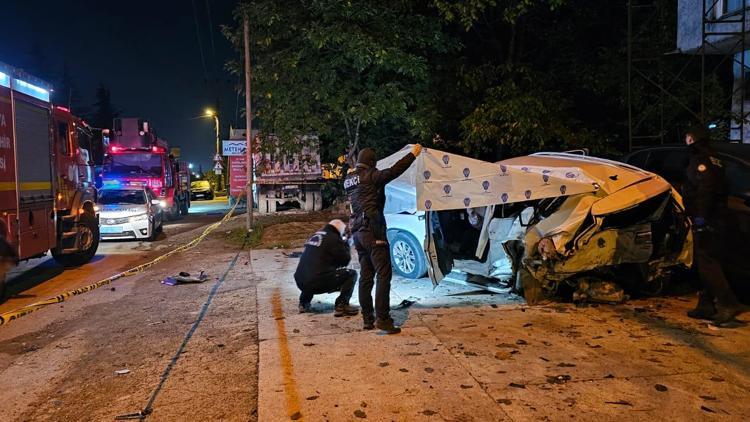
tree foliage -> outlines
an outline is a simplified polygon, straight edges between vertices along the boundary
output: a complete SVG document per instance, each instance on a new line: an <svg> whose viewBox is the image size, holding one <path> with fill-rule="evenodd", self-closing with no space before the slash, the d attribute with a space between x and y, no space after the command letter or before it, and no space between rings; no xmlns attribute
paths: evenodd
<svg viewBox="0 0 750 422"><path fill-rule="evenodd" d="M568 104L559 93L544 89L539 83L540 77L530 70L523 68L515 68L500 71L499 83L487 89L485 95L475 109L460 122L463 136L459 144L464 151L472 155L486 155L494 146L501 145L516 153L530 153L540 149L555 150L581 148L598 149L602 148L594 135L583 129L578 130L575 123L566 115Z"/></svg>
<svg viewBox="0 0 750 422"><path fill-rule="evenodd" d="M90 122L94 127L101 128L112 128L114 118L118 117L119 113L112 103L111 98L111 94L108 88L101 81L96 91L96 100L93 106L94 110L90 118Z"/></svg>
<svg viewBox="0 0 750 422"><path fill-rule="evenodd" d="M80 116L88 115L89 108L84 105L82 97L75 78L71 73L70 68L67 62L63 62L62 71L57 83L55 85L55 89L53 93L53 102L66 107L76 114Z"/></svg>
<svg viewBox="0 0 750 422"><path fill-rule="evenodd" d="M543 150L587 148L594 153L605 154L628 147L627 3L610 0L404 0L381 2L361 0L246 0L237 10L238 19L246 14L250 17L254 68L254 102L261 131L279 134L294 149L297 134L318 133L328 159L363 145L374 147L385 155L407 142L420 141L434 142L437 147L488 159ZM658 30L640 34L654 57L662 57L654 71L665 79L680 75L689 80L675 87L671 95L662 95L654 85L633 83L631 93L636 119L645 131L661 131L662 139L672 139L695 118L700 106L699 66L690 66L688 56L663 54L675 49L676 8L672 0L657 0L665 17ZM706 86L705 106L708 119L730 122L727 93L731 91L731 80L709 77ZM227 33L239 47L239 28L227 28ZM659 117L640 119L656 110Z"/></svg>
<svg viewBox="0 0 750 422"><path fill-rule="evenodd" d="M251 26L253 69L253 91L262 132L273 133L290 143L301 134L313 133L321 137L335 140L343 138L349 150L353 151L369 140L361 141L363 135L383 125L394 125L407 131L409 139L428 137L435 116L431 109L430 74L429 56L446 53L454 46L443 29L441 20L423 2L402 0L379 2L363 0L294 0L288 1L254 0L243 3L238 9L238 16L248 15ZM239 43L239 32L229 34Z"/></svg>

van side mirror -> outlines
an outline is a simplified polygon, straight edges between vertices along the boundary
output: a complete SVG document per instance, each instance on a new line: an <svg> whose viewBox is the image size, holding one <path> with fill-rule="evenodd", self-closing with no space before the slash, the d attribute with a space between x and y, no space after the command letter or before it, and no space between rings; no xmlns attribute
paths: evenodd
<svg viewBox="0 0 750 422"><path fill-rule="evenodd" d="M162 201L158 199L152 199L151 202L152 205L161 205Z"/></svg>

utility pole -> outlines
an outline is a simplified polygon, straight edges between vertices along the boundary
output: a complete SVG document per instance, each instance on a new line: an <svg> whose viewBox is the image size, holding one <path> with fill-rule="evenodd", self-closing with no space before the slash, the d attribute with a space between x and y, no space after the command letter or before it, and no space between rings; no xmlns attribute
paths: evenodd
<svg viewBox="0 0 750 422"><path fill-rule="evenodd" d="M244 64L245 86L246 124L246 169L247 173L246 196L247 211L246 212L246 231L248 232L252 229L253 223L253 195L252 191L253 181L252 130L251 95L251 70L249 28L249 21L246 13L243 20L244 32Z"/></svg>

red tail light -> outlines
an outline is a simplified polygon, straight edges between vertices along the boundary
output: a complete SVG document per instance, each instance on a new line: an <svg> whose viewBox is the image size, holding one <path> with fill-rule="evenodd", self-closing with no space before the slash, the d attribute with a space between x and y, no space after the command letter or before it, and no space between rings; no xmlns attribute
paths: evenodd
<svg viewBox="0 0 750 422"><path fill-rule="evenodd" d="M161 153L165 152L165 149L163 147L153 146L152 148L152 152L157 153Z"/></svg>
<svg viewBox="0 0 750 422"><path fill-rule="evenodd" d="M114 146L110 146L110 152L115 153L119 152L123 150L123 147L118 146L116 145L112 145Z"/></svg>

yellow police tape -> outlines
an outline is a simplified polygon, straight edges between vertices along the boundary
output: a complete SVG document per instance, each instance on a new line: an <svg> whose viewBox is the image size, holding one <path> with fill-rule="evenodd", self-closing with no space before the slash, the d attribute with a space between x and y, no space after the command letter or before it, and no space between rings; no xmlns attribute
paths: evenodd
<svg viewBox="0 0 750 422"><path fill-rule="evenodd" d="M233 214L240 200L238 199L234 205L222 219L212 224L205 228L201 235L191 241L172 250L150 261L91 284L80 288L69 291L43 301L37 302L12 311L0 314L0 325L3 325L29 314L46 306L62 302L71 297L83 294L108 284L122 277L133 275L161 262L174 255L197 246L205 237L222 224L229 220Z"/></svg>

